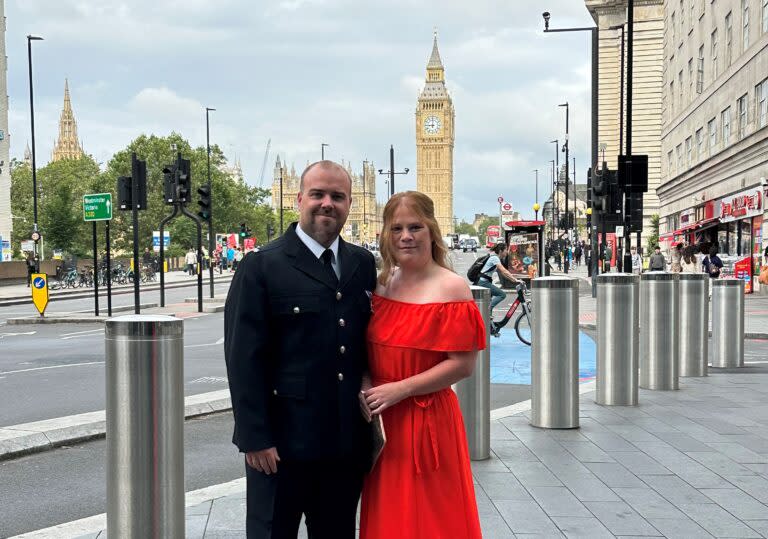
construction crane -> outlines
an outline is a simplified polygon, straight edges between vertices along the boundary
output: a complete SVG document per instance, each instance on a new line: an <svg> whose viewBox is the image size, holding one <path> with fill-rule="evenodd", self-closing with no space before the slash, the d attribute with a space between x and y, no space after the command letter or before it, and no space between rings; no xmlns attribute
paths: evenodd
<svg viewBox="0 0 768 539"><path fill-rule="evenodd" d="M260 188L264 187L263 186L264 175L268 159L271 142L271 137L267 143L260 174L259 187Z"/></svg>

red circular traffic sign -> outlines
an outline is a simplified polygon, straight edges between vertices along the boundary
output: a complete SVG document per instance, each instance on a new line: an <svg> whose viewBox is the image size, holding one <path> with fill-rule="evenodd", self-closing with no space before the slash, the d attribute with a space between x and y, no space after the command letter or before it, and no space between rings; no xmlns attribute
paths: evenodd
<svg viewBox="0 0 768 539"><path fill-rule="evenodd" d="M504 202L504 200L502 196L499 196L497 200L500 204Z"/></svg>
<svg viewBox="0 0 768 539"><path fill-rule="evenodd" d="M504 203L502 206L503 211L510 211L512 210L512 206L511 204L507 202L508 203Z"/></svg>

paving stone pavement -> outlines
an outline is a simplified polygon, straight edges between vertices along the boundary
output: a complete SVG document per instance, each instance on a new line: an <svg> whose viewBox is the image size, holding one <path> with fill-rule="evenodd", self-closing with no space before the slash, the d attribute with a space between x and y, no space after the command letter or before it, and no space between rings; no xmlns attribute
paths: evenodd
<svg viewBox="0 0 768 539"><path fill-rule="evenodd" d="M507 539L517 537L659 537L682 538L725 537L768 538L768 374L744 373L717 374L702 378L682 378L680 391L641 391L639 407L605 407L594 404L594 391L580 396L580 429L551 431L530 426L528 411L491 422L492 458L472 463L479 512L485 539ZM244 537L245 495L244 491L187 508L187 538L207 539ZM82 537L104 539L106 532ZM302 526L301 538L307 537Z"/></svg>

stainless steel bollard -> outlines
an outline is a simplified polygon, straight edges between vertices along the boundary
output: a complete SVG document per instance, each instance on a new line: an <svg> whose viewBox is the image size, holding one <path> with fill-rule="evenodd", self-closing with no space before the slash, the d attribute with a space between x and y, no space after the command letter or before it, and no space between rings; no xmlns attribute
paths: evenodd
<svg viewBox="0 0 768 539"><path fill-rule="evenodd" d="M640 353L639 386L644 389L659 390L679 390L679 311L678 274L666 272L648 272L641 275L640 288Z"/></svg>
<svg viewBox="0 0 768 539"><path fill-rule="evenodd" d="M597 276L597 349L596 404L608 405L634 406L638 404L638 364L639 342L639 275L624 273L610 273Z"/></svg>
<svg viewBox="0 0 768 539"><path fill-rule="evenodd" d="M131 315L107 320L105 332L106 358L107 511L107 531L110 537L137 539L176 539L185 536L184 446L183 441L184 417L183 368L183 320L168 316Z"/></svg>
<svg viewBox="0 0 768 539"><path fill-rule="evenodd" d="M713 354L711 366L717 368L735 368L744 366L745 308L744 281L740 279L713 279L712 284L712 338Z"/></svg>
<svg viewBox="0 0 768 539"><path fill-rule="evenodd" d="M680 337L679 354L680 376L687 377L697 377L708 376L709 311L708 282L710 278L706 273L679 273L680 313L679 333Z"/></svg>
<svg viewBox="0 0 768 539"><path fill-rule="evenodd" d="M485 336L486 346L484 350L478 352L474 373L469 377L460 381L456 385L456 391L463 415L470 456L471 460L484 460L490 458L490 307L491 296L489 289L477 286L471 286L473 297L483 317L486 330Z"/></svg>
<svg viewBox="0 0 768 539"><path fill-rule="evenodd" d="M579 404L578 381L579 366L578 329L578 298L579 280L566 277L543 277L532 280L532 303L534 307L532 325L532 392L531 425L546 428L579 428Z"/></svg>

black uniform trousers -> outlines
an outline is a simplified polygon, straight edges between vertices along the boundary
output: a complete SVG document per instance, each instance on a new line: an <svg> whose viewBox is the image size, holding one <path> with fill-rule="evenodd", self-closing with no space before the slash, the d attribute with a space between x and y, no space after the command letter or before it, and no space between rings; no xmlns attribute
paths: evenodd
<svg viewBox="0 0 768 539"><path fill-rule="evenodd" d="M246 462L247 500L247 514L246 527L248 539L296 539L303 513L305 517L309 539L354 539L356 530L356 516L363 480L362 466L353 464L354 459L334 460L304 461L280 460L277 474L267 475L252 468ZM273 498L273 504L263 502Z"/></svg>

